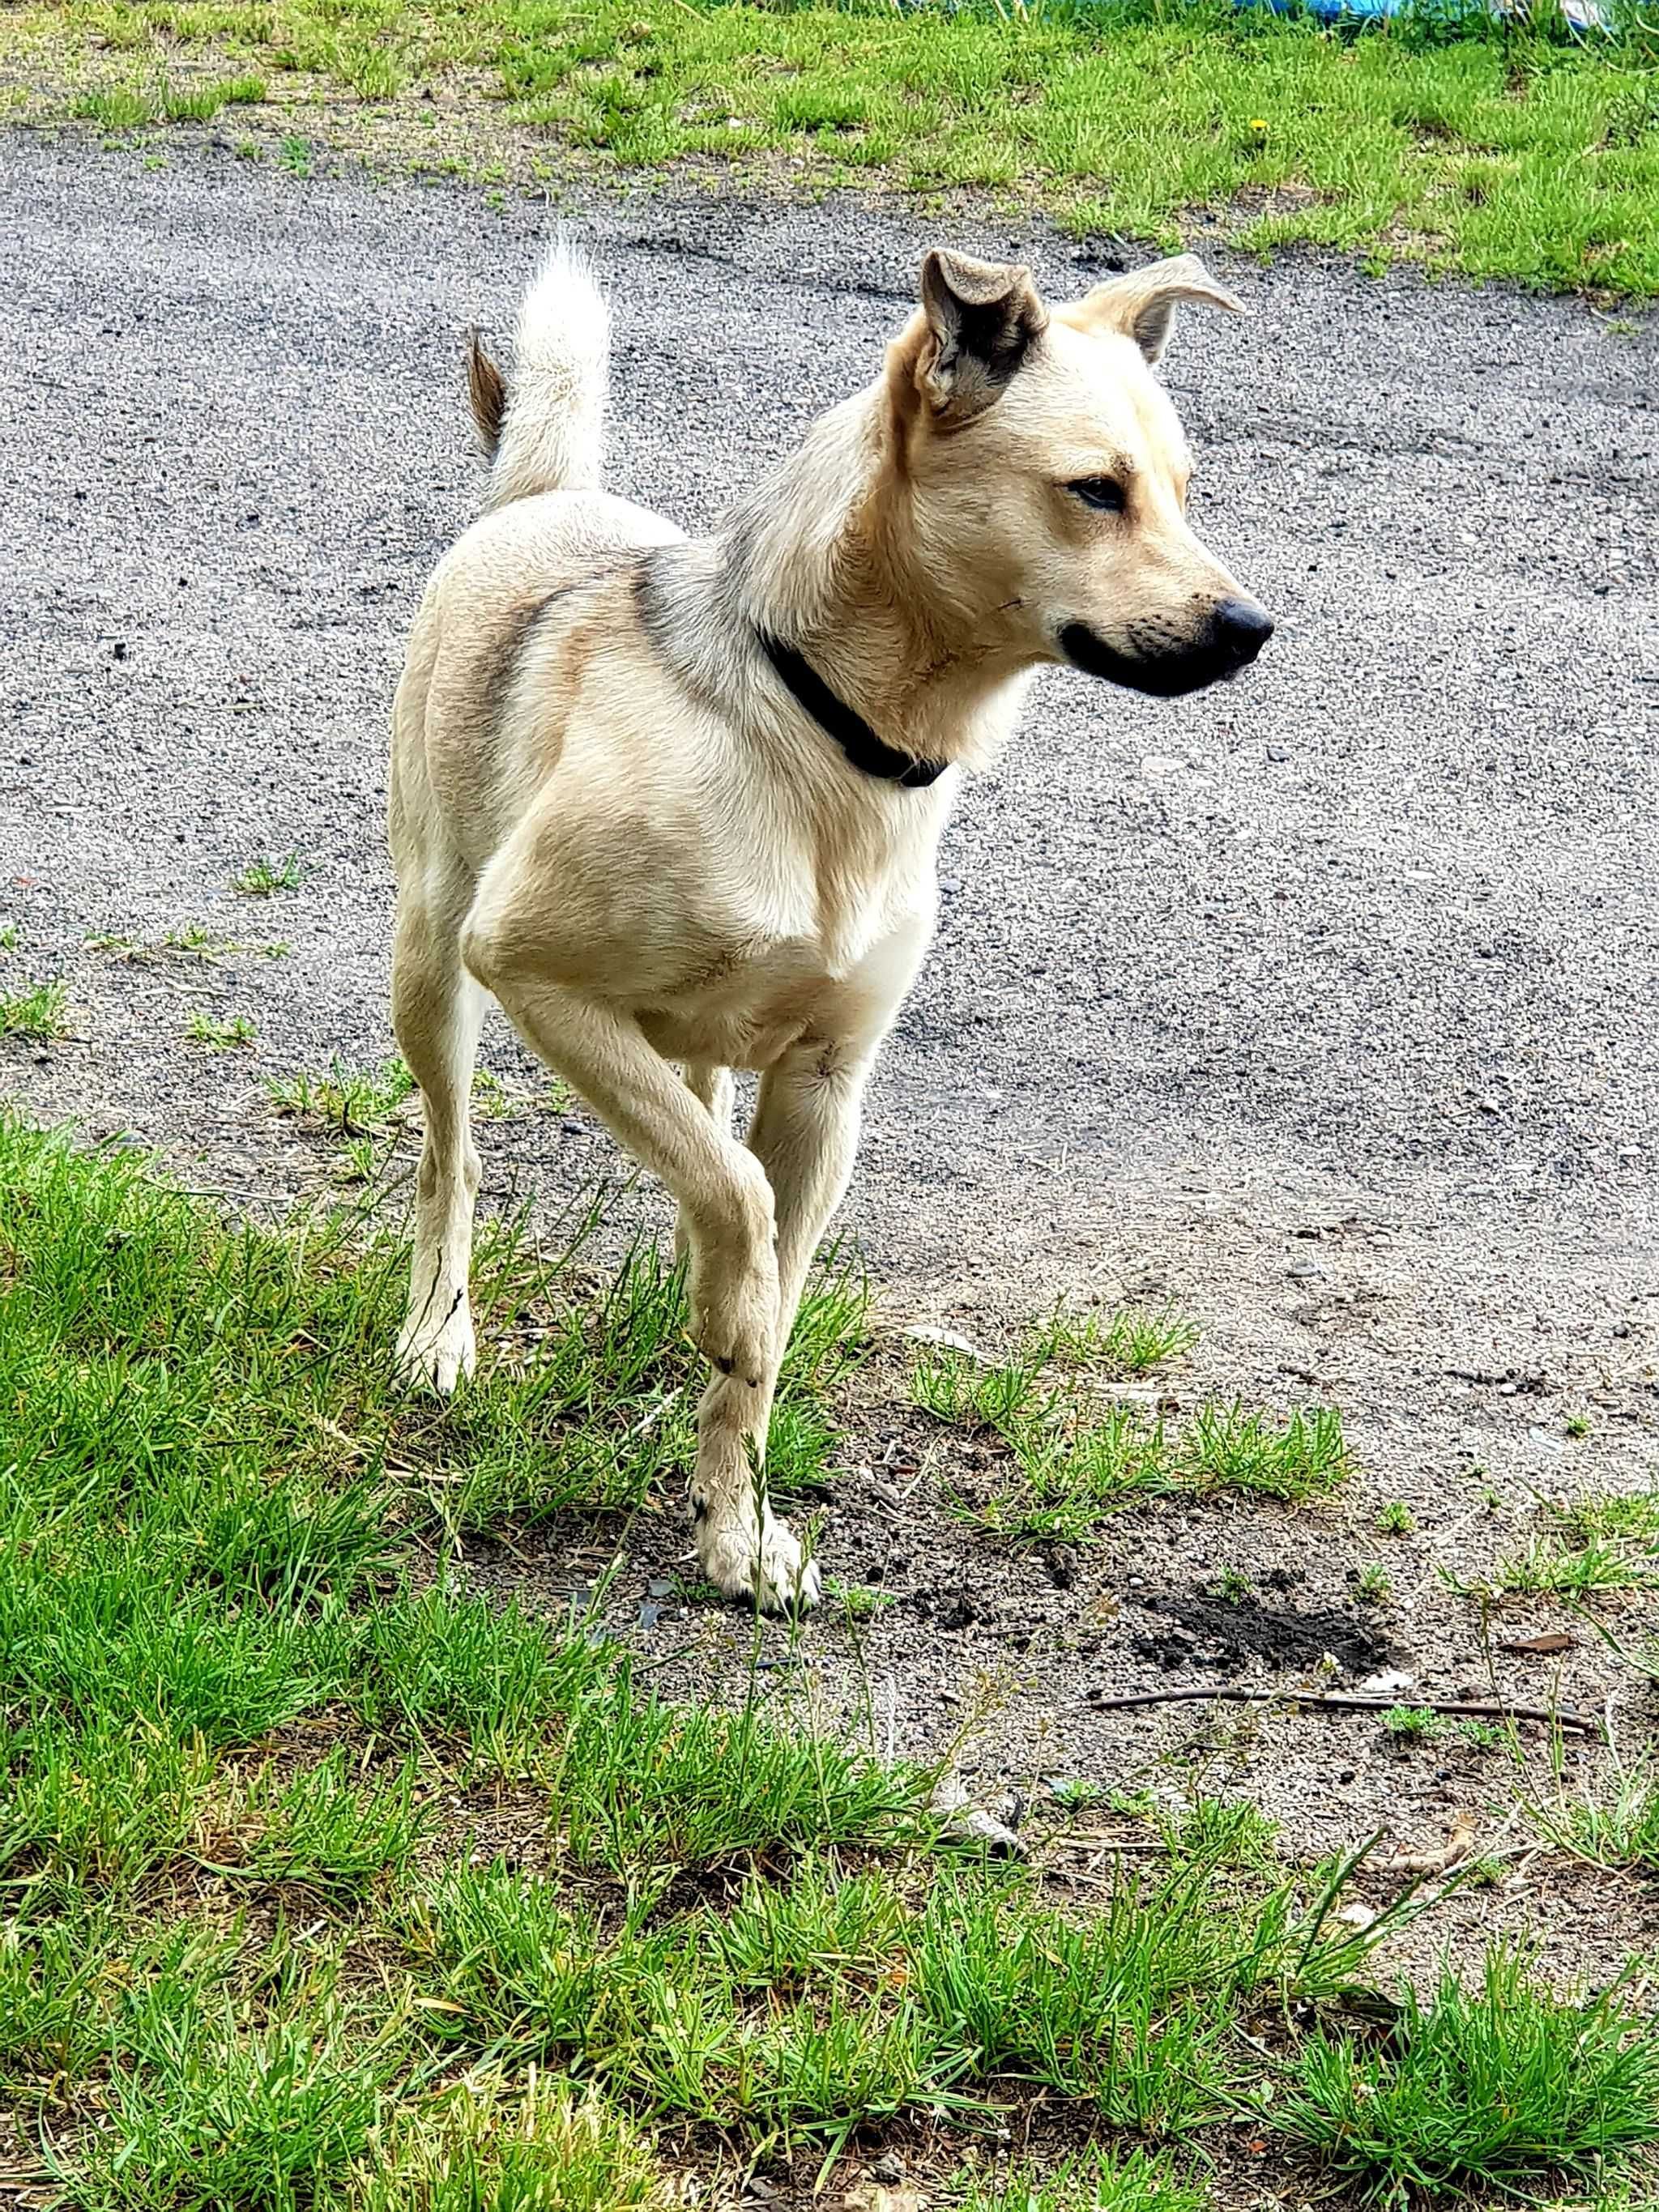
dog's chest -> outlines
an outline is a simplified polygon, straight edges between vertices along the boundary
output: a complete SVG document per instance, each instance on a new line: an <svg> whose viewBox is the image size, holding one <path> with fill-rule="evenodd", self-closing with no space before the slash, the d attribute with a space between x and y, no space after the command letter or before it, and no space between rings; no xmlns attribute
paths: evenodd
<svg viewBox="0 0 1659 2212"><path fill-rule="evenodd" d="M647 1034L666 1056L763 1070L803 1039L845 1039L881 1030L907 986L931 931L933 899L929 885L885 885L886 896L768 917L759 927L733 931L682 987L641 1016Z"/></svg>

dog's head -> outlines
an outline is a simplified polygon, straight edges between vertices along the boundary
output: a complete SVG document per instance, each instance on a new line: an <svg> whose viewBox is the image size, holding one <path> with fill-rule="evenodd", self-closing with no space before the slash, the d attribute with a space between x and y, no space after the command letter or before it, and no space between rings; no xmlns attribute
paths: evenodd
<svg viewBox="0 0 1659 2212"><path fill-rule="evenodd" d="M911 558L922 564L933 592L977 623L988 618L1023 657L1060 660L1146 692L1175 696L1230 675L1255 658L1274 628L1270 617L1196 537L1186 516L1190 457L1175 409L1153 374L1182 300L1240 312L1240 303L1190 255L1163 261L1097 286L1075 302L1050 307L1038 296L1029 271L934 250L922 264L921 311L891 351L887 372L896 465L907 487Z"/></svg>

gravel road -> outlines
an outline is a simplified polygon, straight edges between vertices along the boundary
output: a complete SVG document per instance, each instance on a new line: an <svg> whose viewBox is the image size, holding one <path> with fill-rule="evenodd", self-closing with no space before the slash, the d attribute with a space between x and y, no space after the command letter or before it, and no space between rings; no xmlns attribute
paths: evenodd
<svg viewBox="0 0 1659 2212"><path fill-rule="evenodd" d="M972 788L946 841L942 936L877 1084L850 1223L893 1292L945 1312L1153 1275L1274 1366L1309 1296L1287 1231L1358 1219L1389 1252L1372 1269L1404 1341L1428 1326L1508 1358L1504 1332L1553 1330L1564 1308L1651 1316L1658 1117L1658 342L1588 307L1293 260L1224 265L1254 314L1188 319L1169 372L1199 455L1201 526L1281 620L1267 659L1239 684L1186 703L1146 702L1054 672L1002 771ZM40 1114L76 1111L206 1156L222 1188L284 1188L258 1076L388 1049L383 732L404 630L428 563L473 509L456 341L472 319L500 330L552 214L447 189L289 175L208 146L174 148L166 166L16 132L0 141L10 220L0 239L6 421L0 889L23 933L9 972L70 977L82 1036L45 1054L0 1044L0 1078ZM1105 254L988 221L926 229L880 213L639 198L575 209L615 286L618 335L612 483L694 527L878 361L929 239L1030 258L1056 291L1091 282ZM186 920L292 942L292 955L179 978L84 952L88 931L152 938ZM611 1157L592 1130L555 1123L501 1145L495 1173L569 1185ZM184 998L258 1019L257 1063L184 1042ZM253 853L304 855L304 886L256 908L227 887Z"/></svg>

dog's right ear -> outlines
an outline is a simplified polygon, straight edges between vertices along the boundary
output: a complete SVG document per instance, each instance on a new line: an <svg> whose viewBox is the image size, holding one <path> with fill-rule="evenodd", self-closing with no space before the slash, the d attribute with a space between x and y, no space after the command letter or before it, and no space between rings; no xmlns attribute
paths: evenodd
<svg viewBox="0 0 1659 2212"><path fill-rule="evenodd" d="M988 264L943 249L929 251L922 264L920 287L927 332L917 365L918 380L937 422L956 428L983 412L1001 395L1048 321L1048 313L1024 265Z"/></svg>

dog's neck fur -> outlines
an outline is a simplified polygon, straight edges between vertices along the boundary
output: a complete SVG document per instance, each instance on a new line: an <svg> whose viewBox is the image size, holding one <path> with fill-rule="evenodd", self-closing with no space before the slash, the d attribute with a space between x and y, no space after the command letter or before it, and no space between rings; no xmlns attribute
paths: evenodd
<svg viewBox="0 0 1659 2212"><path fill-rule="evenodd" d="M920 759L978 766L992 758L1012 732L1023 697L1026 660L985 633L996 626L945 599L911 558L905 523L905 489L893 458L885 385L879 382L821 417L796 452L741 498L714 538L696 543L674 590L686 617L777 638L802 653L818 677L890 746Z"/></svg>

